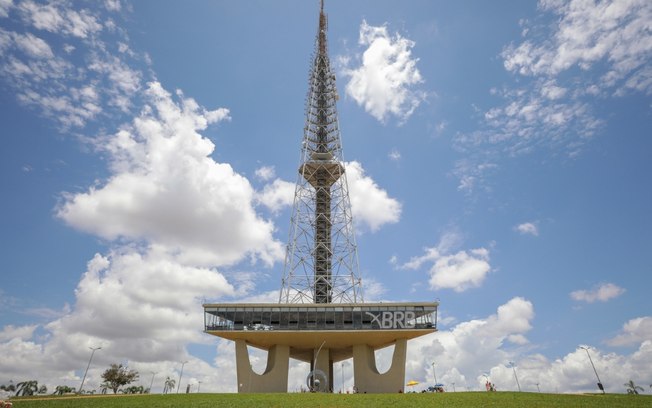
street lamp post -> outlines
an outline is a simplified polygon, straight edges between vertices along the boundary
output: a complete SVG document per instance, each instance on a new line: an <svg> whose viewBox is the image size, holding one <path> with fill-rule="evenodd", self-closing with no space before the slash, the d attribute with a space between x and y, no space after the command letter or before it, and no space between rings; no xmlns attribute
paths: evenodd
<svg viewBox="0 0 652 408"><path fill-rule="evenodd" d="M152 373L151 371L152 376L150 384L149 391L150 395L152 393L152 389L154 378L157 373L152 371Z"/></svg>
<svg viewBox="0 0 652 408"><path fill-rule="evenodd" d="M580 346L581 349L585 350L589 359L595 374L598 381L597 385L600 390L601 390L604 395L605 393L604 388L602 383L599 377L596 369L589 352L589 348L585 346Z"/></svg>
<svg viewBox="0 0 652 408"><path fill-rule="evenodd" d="M514 375L517 385L519 393L520 391L521 393L521 389L515 369L515 363L510 361L509 364L513 370Z"/></svg>
<svg viewBox="0 0 652 408"><path fill-rule="evenodd" d="M184 365L188 362L187 360L183 362L182 363L179 379L179 383L177 389L177 394L179 393L179 389L181 384L181 380L183 373Z"/></svg>
<svg viewBox="0 0 652 408"><path fill-rule="evenodd" d="M342 361L341 364L341 392L344 392L344 385L343 374L343 370L345 362L346 361Z"/></svg>
<svg viewBox="0 0 652 408"><path fill-rule="evenodd" d="M100 349L103 347L89 347L92 351L87 367L80 386L79 393L81 394L83 390L83 387L87 373L89 369L92 359L94 355L95 351Z"/></svg>
<svg viewBox="0 0 652 408"><path fill-rule="evenodd" d="M313 388L315 385L315 378L317 367L317 360L319 353L321 350L326 341L324 340L317 351L315 355L314 360L312 374L312 379L313 379L312 384Z"/></svg>
<svg viewBox="0 0 652 408"><path fill-rule="evenodd" d="M539 383L536 383L537 389L540 394L540 392Z"/></svg>
<svg viewBox="0 0 652 408"><path fill-rule="evenodd" d="M433 372L435 383L435 387L437 383L437 381L435 366L435 362L432 362Z"/></svg>
<svg viewBox="0 0 652 408"><path fill-rule="evenodd" d="M198 381L198 386L197 393L201 392L200 391L200 389L202 381Z"/></svg>

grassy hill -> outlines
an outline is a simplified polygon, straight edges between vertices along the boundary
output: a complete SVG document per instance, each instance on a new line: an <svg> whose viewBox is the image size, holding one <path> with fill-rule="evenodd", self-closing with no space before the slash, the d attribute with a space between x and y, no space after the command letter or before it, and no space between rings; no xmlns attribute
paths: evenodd
<svg viewBox="0 0 652 408"><path fill-rule="evenodd" d="M644 407L652 407L652 396L615 394L599 395L577 395L501 392L492 393L480 392L452 392L441 394L369 394L365 395L329 394L177 394L170 395L101 396L26 398L12 398L14 408L115 408L119 407L140 408L201 408L226 407L243 408L266 407L292 408L321 407L406 407L413 408L438 406L447 408L464 407L498 407L502 408L519 407L569 407L604 408L625 407L629 408Z"/></svg>

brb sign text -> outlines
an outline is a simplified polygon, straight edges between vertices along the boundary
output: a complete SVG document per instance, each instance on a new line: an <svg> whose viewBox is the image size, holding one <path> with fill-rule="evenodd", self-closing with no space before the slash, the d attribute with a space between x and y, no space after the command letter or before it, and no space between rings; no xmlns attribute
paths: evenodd
<svg viewBox="0 0 652 408"><path fill-rule="evenodd" d="M380 329L392 329L415 328L415 313L410 311L384 311L376 314L368 312L366 314L371 317L371 322L377 324Z"/></svg>

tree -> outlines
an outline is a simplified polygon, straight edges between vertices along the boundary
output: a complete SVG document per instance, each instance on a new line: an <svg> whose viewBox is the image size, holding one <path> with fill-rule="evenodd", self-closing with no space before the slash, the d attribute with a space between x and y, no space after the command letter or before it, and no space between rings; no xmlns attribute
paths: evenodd
<svg viewBox="0 0 652 408"><path fill-rule="evenodd" d="M16 391L16 387L11 381L9 385L0 385L0 390L5 391L12 392Z"/></svg>
<svg viewBox="0 0 652 408"><path fill-rule="evenodd" d="M176 381L168 376L165 381L163 393L165 394L169 391L173 390L176 383Z"/></svg>
<svg viewBox="0 0 652 408"><path fill-rule="evenodd" d="M66 385L60 385L56 387L54 393L52 394L58 395L62 395L71 393L75 393L75 389L74 387L70 387Z"/></svg>
<svg viewBox="0 0 652 408"><path fill-rule="evenodd" d="M138 380L139 376L138 372L134 370L129 370L121 364L111 364L110 368L106 370L101 376L105 382L109 389L113 390L115 395L120 387L131 383L134 381Z"/></svg>
<svg viewBox="0 0 652 408"><path fill-rule="evenodd" d="M35 380L28 381L24 381L17 384L16 392L16 396L30 396L35 394L39 391L38 382Z"/></svg>
<svg viewBox="0 0 652 408"><path fill-rule="evenodd" d="M644 390L643 387L636 385L631 379L626 383L623 385L627 387L627 393L630 394L634 394L638 395L639 394L639 390L642 392Z"/></svg>

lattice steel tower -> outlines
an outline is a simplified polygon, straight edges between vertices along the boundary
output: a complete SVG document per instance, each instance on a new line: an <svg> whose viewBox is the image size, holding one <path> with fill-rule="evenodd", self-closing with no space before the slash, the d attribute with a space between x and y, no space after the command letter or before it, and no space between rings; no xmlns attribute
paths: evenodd
<svg viewBox="0 0 652 408"><path fill-rule="evenodd" d="M309 87L306 104L306 116L301 153L301 160L296 188L279 303L352 303L363 302L358 269L358 261L347 181L343 160L336 104L338 97L334 74L331 68L327 50L327 17L324 12L322 0L313 61L309 78Z"/></svg>

